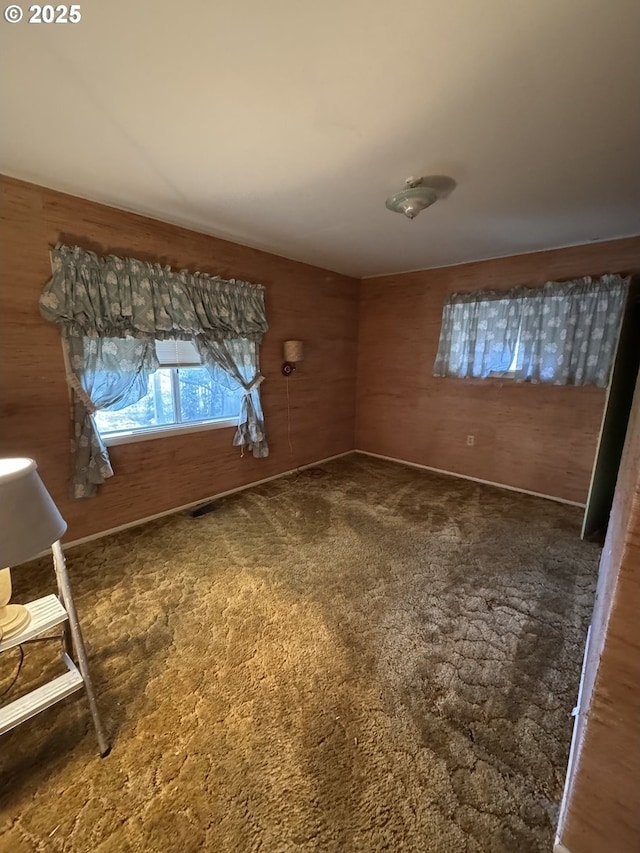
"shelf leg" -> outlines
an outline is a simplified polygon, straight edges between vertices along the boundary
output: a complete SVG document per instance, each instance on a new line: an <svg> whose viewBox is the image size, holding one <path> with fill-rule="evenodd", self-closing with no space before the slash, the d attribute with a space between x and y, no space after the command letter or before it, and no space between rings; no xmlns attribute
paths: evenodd
<svg viewBox="0 0 640 853"><path fill-rule="evenodd" d="M106 757L110 751L110 746L103 727L96 700L91 677L83 638L71 590L66 566L66 562L60 541L56 541L52 546L55 571L59 590L69 617L69 628L78 661L78 666L82 675L101 756Z"/></svg>

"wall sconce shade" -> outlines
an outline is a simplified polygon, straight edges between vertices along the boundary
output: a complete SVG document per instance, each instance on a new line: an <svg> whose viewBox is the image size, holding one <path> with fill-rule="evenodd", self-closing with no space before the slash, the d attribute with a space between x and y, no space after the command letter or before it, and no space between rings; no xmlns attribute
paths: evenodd
<svg viewBox="0 0 640 853"><path fill-rule="evenodd" d="M26 458L0 458L0 568L14 566L33 558L59 540L66 530L67 526L37 472L36 461Z"/></svg>
<svg viewBox="0 0 640 853"><path fill-rule="evenodd" d="M283 375L288 376L296 369L295 365L303 360L304 345L302 340L289 340L284 342L283 346L284 358L284 362L282 366L282 371Z"/></svg>
<svg viewBox="0 0 640 853"><path fill-rule="evenodd" d="M284 357L285 361L296 363L303 360L303 341L299 340L290 340L284 342Z"/></svg>

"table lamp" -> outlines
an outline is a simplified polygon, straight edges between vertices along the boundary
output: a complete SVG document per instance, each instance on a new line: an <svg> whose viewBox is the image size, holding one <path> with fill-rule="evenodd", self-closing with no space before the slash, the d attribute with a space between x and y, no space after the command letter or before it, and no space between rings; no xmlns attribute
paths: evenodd
<svg viewBox="0 0 640 853"><path fill-rule="evenodd" d="M0 458L0 566L7 567L0 569L0 638L6 639L22 631L28 626L30 619L29 611L23 605L9 604L11 593L10 567L34 558L47 549L63 535L67 526L37 472L36 461L26 458Z"/></svg>

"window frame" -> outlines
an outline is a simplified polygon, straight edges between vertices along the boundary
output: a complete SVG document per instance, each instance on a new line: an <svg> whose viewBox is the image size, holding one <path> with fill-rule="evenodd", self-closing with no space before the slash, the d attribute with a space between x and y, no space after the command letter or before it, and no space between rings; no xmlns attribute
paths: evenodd
<svg viewBox="0 0 640 853"><path fill-rule="evenodd" d="M163 438L172 435L180 435L199 432L213 429L230 428L237 428L238 417L213 420L164 425L137 430L133 430L109 433L101 436L103 442L107 447Z"/></svg>
<svg viewBox="0 0 640 853"><path fill-rule="evenodd" d="M517 365L521 343L522 327L522 319L518 331L518 336L515 347L514 353L510 367L507 371L492 371L489 373L487 378L500 379L505 379L513 381L517 381L519 371ZM528 382L530 380L524 380Z"/></svg>
<svg viewBox="0 0 640 853"><path fill-rule="evenodd" d="M162 438L172 435L180 435L213 429L230 428L237 428L239 415L216 418L210 418L188 421L182 421L182 403L180 395L180 384L179 371L203 367L202 363L188 362L182 364L161 362L160 369L169 372L170 376L173 411L177 419L175 423L163 424L106 432L101 431L96 422L96 428L104 445L108 447Z"/></svg>

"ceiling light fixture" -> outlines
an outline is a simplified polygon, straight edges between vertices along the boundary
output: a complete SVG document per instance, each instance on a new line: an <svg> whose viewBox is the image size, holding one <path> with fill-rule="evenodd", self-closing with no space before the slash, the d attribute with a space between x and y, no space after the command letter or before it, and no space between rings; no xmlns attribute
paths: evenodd
<svg viewBox="0 0 640 853"><path fill-rule="evenodd" d="M420 211L430 206L438 200L438 195L434 189L423 185L423 177L409 177L405 182L407 188L397 193L386 200L386 206L389 210L402 213L409 219L414 219Z"/></svg>

